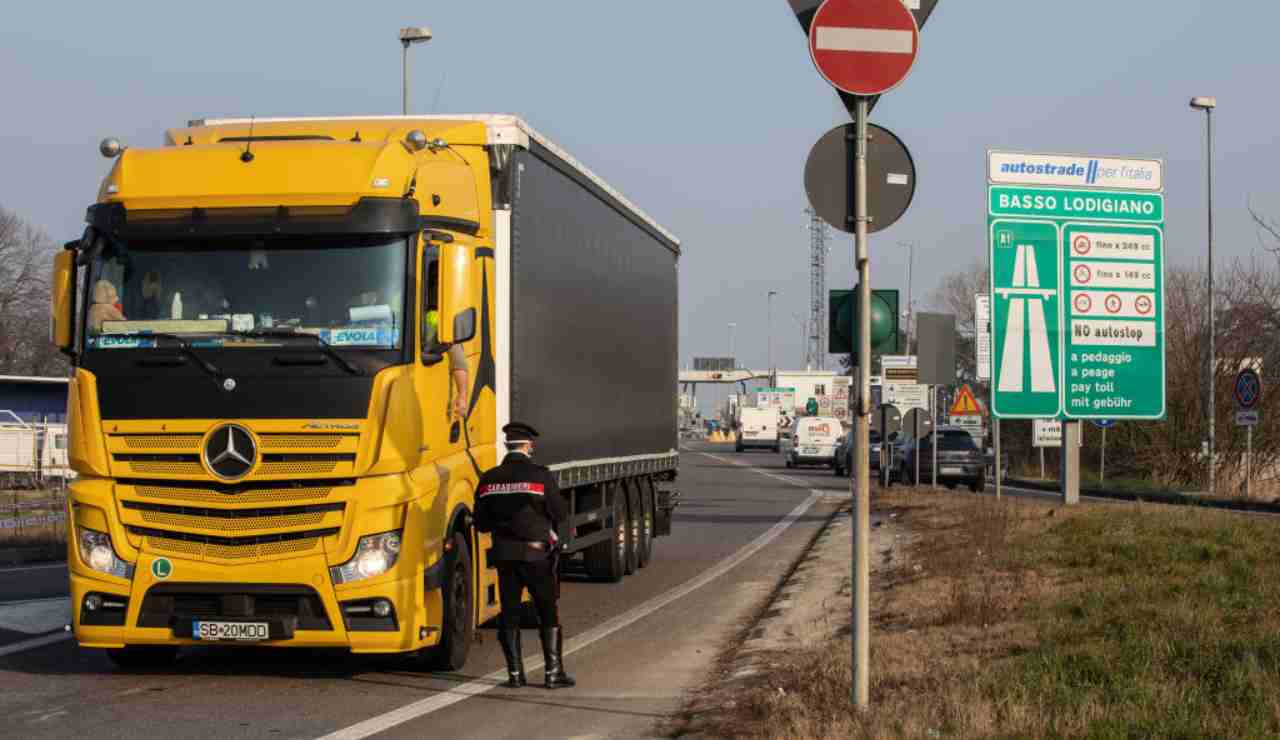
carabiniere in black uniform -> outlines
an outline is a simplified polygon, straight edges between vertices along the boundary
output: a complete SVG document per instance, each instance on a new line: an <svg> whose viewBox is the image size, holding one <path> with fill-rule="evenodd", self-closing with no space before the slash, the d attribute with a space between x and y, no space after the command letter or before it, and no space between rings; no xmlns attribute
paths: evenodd
<svg viewBox="0 0 1280 740"><path fill-rule="evenodd" d="M482 475L477 488L474 522L478 531L493 533L493 545L489 558L498 571L501 608L499 638L509 672L508 688L516 688L527 684L522 657L520 619L522 589L528 588L540 621L539 631L545 662L545 686L549 689L572 686L576 684L565 672L562 656L563 643L557 608L559 539L554 529L568 519L568 511L550 469L532 462L533 439L539 435L530 425L514 422L503 427L510 451L500 464Z"/></svg>

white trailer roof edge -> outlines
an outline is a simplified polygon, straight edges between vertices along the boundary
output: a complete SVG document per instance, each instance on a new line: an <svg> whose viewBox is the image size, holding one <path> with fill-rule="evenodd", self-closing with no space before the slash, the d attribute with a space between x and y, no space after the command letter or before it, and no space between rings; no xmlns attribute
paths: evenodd
<svg viewBox="0 0 1280 740"><path fill-rule="evenodd" d="M194 119L188 122L188 126L246 125L250 123L273 123L362 120L410 121L419 120L447 121L451 120L483 122L487 127L489 144L513 144L528 149L531 139L558 156L631 211L635 215L679 247L680 242L678 238L582 163L531 126L520 117L510 114L433 114L427 115L318 116L254 118L218 118Z"/></svg>

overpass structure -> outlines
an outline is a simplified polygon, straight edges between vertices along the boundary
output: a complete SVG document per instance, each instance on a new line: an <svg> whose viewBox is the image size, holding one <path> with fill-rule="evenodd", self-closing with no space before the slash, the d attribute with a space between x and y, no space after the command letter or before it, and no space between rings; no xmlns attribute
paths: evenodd
<svg viewBox="0 0 1280 740"><path fill-rule="evenodd" d="M678 374L678 382L681 392L688 393L691 399L696 399L697 385L702 384L741 384L742 393L746 392L745 382L757 379L769 379L773 375L768 371L745 369L734 369L736 370L712 371L680 370Z"/></svg>

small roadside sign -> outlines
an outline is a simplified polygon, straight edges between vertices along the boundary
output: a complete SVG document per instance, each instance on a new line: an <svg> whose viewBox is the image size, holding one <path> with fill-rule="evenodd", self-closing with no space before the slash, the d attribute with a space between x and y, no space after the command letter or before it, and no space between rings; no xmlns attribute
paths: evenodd
<svg viewBox="0 0 1280 740"><path fill-rule="evenodd" d="M1257 372L1251 368L1246 368L1239 371L1234 382L1233 393L1240 410L1251 410L1256 408L1261 401L1262 391L1261 379Z"/></svg>
<svg viewBox="0 0 1280 740"><path fill-rule="evenodd" d="M1250 427L1255 426L1259 423L1260 415L1258 411L1254 410L1239 410L1236 414L1236 425Z"/></svg>
<svg viewBox="0 0 1280 740"><path fill-rule="evenodd" d="M854 95L869 96L881 94L897 86L908 76L918 53L919 30L916 20L902 0L826 0L815 13L809 30L810 52L815 66L821 75L838 90Z"/></svg>
<svg viewBox="0 0 1280 740"><path fill-rule="evenodd" d="M991 380L991 334L990 330L991 310L991 296L987 293L975 294L975 326L977 378L981 380Z"/></svg>
<svg viewBox="0 0 1280 740"><path fill-rule="evenodd" d="M982 411L975 398L969 385L965 384L961 388L956 397L950 409L949 414L954 417L961 416L981 416Z"/></svg>
<svg viewBox="0 0 1280 740"><path fill-rule="evenodd" d="M1095 426L1101 429L1107 429L1115 426L1116 422L1114 419L1093 419L1092 422Z"/></svg>

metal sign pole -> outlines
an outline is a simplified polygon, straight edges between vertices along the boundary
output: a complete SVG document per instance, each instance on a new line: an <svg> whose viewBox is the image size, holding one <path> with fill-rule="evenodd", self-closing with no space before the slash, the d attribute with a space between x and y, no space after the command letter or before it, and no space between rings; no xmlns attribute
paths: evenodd
<svg viewBox="0 0 1280 740"><path fill-rule="evenodd" d="M1246 499L1251 498L1251 477L1252 455L1252 448L1253 426L1251 425L1247 427L1247 447L1245 471L1245 495Z"/></svg>
<svg viewBox="0 0 1280 740"><path fill-rule="evenodd" d="M939 439L937 417L937 386L930 386L931 397L930 410L931 453L932 461L931 485L935 490L938 484L937 479L937 452L939 444Z"/></svg>
<svg viewBox="0 0 1280 740"><path fill-rule="evenodd" d="M869 644L870 496L869 473L870 386L871 348L870 344L871 294L867 237L867 163L866 159L868 102L866 96L858 96L856 106L853 174L855 181L849 191L854 193L855 243L855 262L858 277L857 296L859 311L858 342L859 402L857 428L856 486L853 492L855 515L853 534L854 575L853 582L853 697L855 705L862 710L869 706Z"/></svg>
<svg viewBox="0 0 1280 740"><path fill-rule="evenodd" d="M1000 419L994 419L993 423L995 460L994 461L995 490L997 499L1001 498L1002 494L1002 474L1001 455L1000 432Z"/></svg>
<svg viewBox="0 0 1280 740"><path fill-rule="evenodd" d="M1106 440L1106 436L1107 428L1104 426L1101 431L1100 465L1100 482L1105 482L1105 462Z"/></svg>

